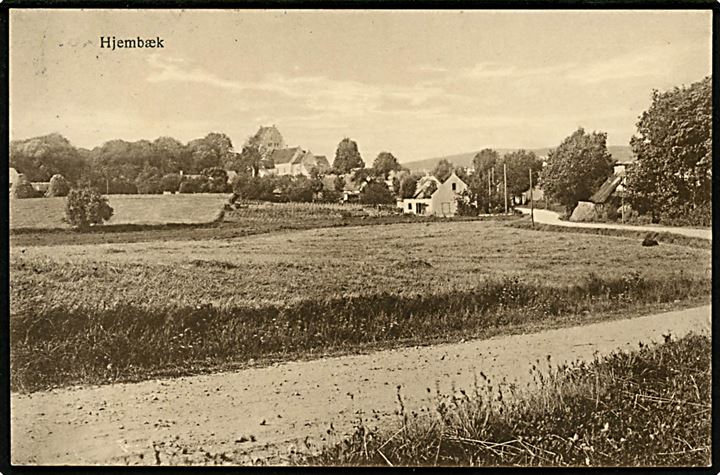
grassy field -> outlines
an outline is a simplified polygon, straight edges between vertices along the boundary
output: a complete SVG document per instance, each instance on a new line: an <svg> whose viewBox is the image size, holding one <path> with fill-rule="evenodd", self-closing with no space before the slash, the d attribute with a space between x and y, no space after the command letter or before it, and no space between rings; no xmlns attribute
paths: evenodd
<svg viewBox="0 0 720 475"><path fill-rule="evenodd" d="M445 218L406 215L388 211L380 211L370 206L302 203L255 203L225 212L222 221L208 223L148 225L136 224L119 224L94 227L85 232L77 232L69 229L11 228L10 239L11 246L47 246L67 244L93 244L124 243L158 241L187 241L232 239L250 235L327 227L369 226L401 223L444 222ZM482 220L488 218L454 218L458 220ZM511 220L517 217L491 218L497 220Z"/></svg>
<svg viewBox="0 0 720 475"><path fill-rule="evenodd" d="M369 430L361 420L351 438L302 463L317 465L476 466L708 466L711 462L711 343L709 335L691 335L653 347L641 347L633 353L618 353L591 363L576 363L549 369L549 375L538 370L534 371L535 386L505 392L482 378L469 395L438 395L435 416L415 418L406 413L398 392L401 429L392 433L379 433Z"/></svg>
<svg viewBox="0 0 720 475"><path fill-rule="evenodd" d="M192 223L206 223L214 220L230 195L224 194L176 194L172 195L109 195L109 204L114 208L114 215L105 225L141 224ZM63 222L66 198L61 197L48 198L10 199L10 229L66 229L70 226Z"/></svg>
<svg viewBox="0 0 720 475"><path fill-rule="evenodd" d="M638 240L590 235L568 235L511 228L491 221L410 223L381 226L340 227L210 240L11 247L11 349L13 389L31 390L54 385L147 378L154 374L176 374L263 357L288 358L387 342L422 341L480 336L528 322L551 322L561 316L611 312L649 304L696 299L710 294L710 251L670 245L642 248Z"/></svg>

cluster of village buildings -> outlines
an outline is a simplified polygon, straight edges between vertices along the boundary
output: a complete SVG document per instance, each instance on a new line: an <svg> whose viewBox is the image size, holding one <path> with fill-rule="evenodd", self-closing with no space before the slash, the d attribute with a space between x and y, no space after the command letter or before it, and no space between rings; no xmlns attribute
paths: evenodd
<svg viewBox="0 0 720 475"><path fill-rule="evenodd" d="M313 168L323 176L323 182L326 187L333 188L338 175L327 173L332 167L325 155L315 155L311 152L300 147L288 148L278 128L274 125L260 128L253 138L257 144L264 161L272 163L274 167L260 169L260 176L273 175L279 176L288 175L303 175L310 178ZM457 197L469 188L459 177L453 173L443 182L428 173L419 180L413 197L398 200L397 205L405 214L453 216L457 213ZM343 175L343 189L338 191L342 192L344 202L351 202L357 200L364 187L368 185L368 180L356 180L352 174ZM394 178L399 177L399 172L391 171L384 182L391 189Z"/></svg>

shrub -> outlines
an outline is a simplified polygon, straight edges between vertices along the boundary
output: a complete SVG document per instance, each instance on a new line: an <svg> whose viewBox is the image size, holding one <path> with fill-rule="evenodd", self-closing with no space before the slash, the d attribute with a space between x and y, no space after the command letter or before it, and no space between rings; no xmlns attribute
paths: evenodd
<svg viewBox="0 0 720 475"><path fill-rule="evenodd" d="M367 184L360 193L360 202L364 204L391 204L395 202L395 199L393 195L385 184L381 182L376 182L374 181Z"/></svg>
<svg viewBox="0 0 720 475"><path fill-rule="evenodd" d="M208 181L206 177L202 176L198 177L183 178L182 182L180 183L179 190L180 193L198 193L203 192L205 188Z"/></svg>
<svg viewBox="0 0 720 475"><path fill-rule="evenodd" d="M36 191L29 181L24 181L13 185L12 193L14 197L20 199L41 197L43 193Z"/></svg>
<svg viewBox="0 0 720 475"><path fill-rule="evenodd" d="M202 192L217 193L224 193L229 192L231 188L228 182L228 176L226 171L219 167L210 167L202 170L201 174L205 178L205 182L202 187Z"/></svg>
<svg viewBox="0 0 720 475"><path fill-rule="evenodd" d="M142 194L158 194L162 192L160 172L157 168L152 168L148 167L141 172L136 179L135 182L138 192Z"/></svg>
<svg viewBox="0 0 720 475"><path fill-rule="evenodd" d="M115 178L104 184L106 185L108 194L137 194L138 190L137 185L133 182L129 180L122 178ZM101 186L100 189L106 189Z"/></svg>
<svg viewBox="0 0 720 475"><path fill-rule="evenodd" d="M60 174L56 174L51 177L46 195L48 197L63 197L67 196L70 190L70 186L66 179Z"/></svg>
<svg viewBox="0 0 720 475"><path fill-rule="evenodd" d="M163 192L170 192L175 193L179 191L180 186L182 178L180 174L174 173L170 173L172 174L167 174L162 177L160 182L160 186Z"/></svg>
<svg viewBox="0 0 720 475"><path fill-rule="evenodd" d="M105 221L109 220L113 213L113 209L109 205L106 197L99 194L96 190L88 188L70 190L66 200L66 221L74 227L80 229L87 229L89 226L101 224Z"/></svg>

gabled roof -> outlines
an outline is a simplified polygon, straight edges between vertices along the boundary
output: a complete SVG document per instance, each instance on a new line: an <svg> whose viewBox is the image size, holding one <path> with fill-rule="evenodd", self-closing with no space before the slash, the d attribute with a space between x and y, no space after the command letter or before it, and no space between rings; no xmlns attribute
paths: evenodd
<svg viewBox="0 0 720 475"><path fill-rule="evenodd" d="M613 174L602 184L596 193L591 196L590 201L597 204L605 203L609 197L613 194L622 181L622 176L617 175Z"/></svg>
<svg viewBox="0 0 720 475"><path fill-rule="evenodd" d="M274 164L280 164L289 163L295 156L297 152L301 150L300 147L296 147L292 148L278 149L272 151L267 158L271 159Z"/></svg>
<svg viewBox="0 0 720 475"><path fill-rule="evenodd" d="M415 199L430 198L433 193L427 193L428 189L431 183L435 183L436 191L442 183L435 177L431 175L428 175L421 178L418 182L417 188L414 197Z"/></svg>

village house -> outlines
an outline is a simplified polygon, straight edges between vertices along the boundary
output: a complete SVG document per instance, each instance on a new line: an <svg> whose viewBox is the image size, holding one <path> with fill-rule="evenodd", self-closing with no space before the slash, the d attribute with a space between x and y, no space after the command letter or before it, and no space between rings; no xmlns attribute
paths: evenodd
<svg viewBox="0 0 720 475"><path fill-rule="evenodd" d="M457 197L468 189L468 185L463 181L453 172L446 180L442 183L433 176L424 177L418 183L417 190L413 198L406 198L400 203L405 214L428 215L451 217L457 213Z"/></svg>
<svg viewBox="0 0 720 475"><path fill-rule="evenodd" d="M568 220L577 222L588 221L595 221L604 217L611 217L623 212L623 199L626 191L625 187L626 173L628 167L632 166L633 161L615 162L613 172L590 198L589 201L582 201L578 203Z"/></svg>
<svg viewBox="0 0 720 475"><path fill-rule="evenodd" d="M271 174L279 176L290 175L294 176L303 175L310 178L313 169L317 169L318 172L323 173L331 168L329 163L324 156L315 156L310 152L299 147L275 149L267 155L267 160L274 164L274 168L266 170L266 174Z"/></svg>
<svg viewBox="0 0 720 475"><path fill-rule="evenodd" d="M323 173L332 168L324 155L316 155L300 147L287 147L279 129L274 125L269 127L261 126L253 138L258 144L258 148L261 153L263 161L273 165L273 167L267 167L261 170L260 176L274 175L281 176L289 175L294 176L302 175L310 178L313 169L317 169L318 172Z"/></svg>

